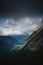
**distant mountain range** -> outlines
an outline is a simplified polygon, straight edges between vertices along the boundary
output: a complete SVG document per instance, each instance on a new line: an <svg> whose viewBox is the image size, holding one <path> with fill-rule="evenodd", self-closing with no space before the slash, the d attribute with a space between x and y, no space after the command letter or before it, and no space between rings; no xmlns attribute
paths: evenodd
<svg viewBox="0 0 43 65"><path fill-rule="evenodd" d="M12 46L20 44L21 43L17 42L19 41L14 38L10 36L0 36L0 50L5 50L11 48Z"/></svg>
<svg viewBox="0 0 43 65"><path fill-rule="evenodd" d="M0 36L0 50L4 52L5 51L8 49L10 49L14 48L15 49L14 47L17 45L23 45L23 44L25 40L28 36L29 35L12 35L8 36Z"/></svg>
<svg viewBox="0 0 43 65"><path fill-rule="evenodd" d="M12 37L17 39L19 42L19 43L23 44L25 41L29 36L30 35L13 35Z"/></svg>

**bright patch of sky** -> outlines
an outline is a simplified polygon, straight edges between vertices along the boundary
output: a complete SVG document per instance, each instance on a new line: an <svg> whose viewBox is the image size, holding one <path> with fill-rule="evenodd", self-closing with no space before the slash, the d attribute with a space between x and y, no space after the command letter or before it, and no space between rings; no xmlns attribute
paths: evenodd
<svg viewBox="0 0 43 65"><path fill-rule="evenodd" d="M22 18L16 21L17 20L11 19L4 19L0 18L0 35L17 35L28 34L32 34L33 32L34 31L35 31L37 27L39 27L42 20L42 18L37 18L39 17L34 18L30 18L27 17L23 18Z"/></svg>

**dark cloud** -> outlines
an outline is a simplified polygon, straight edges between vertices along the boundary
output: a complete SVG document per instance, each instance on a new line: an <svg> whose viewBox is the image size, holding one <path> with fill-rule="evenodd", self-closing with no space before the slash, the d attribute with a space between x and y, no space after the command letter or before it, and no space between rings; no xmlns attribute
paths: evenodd
<svg viewBox="0 0 43 65"><path fill-rule="evenodd" d="M4 1L0 0L0 17L10 17L14 18L12 17L16 18L24 16L43 16L43 2L40 0L2 0Z"/></svg>

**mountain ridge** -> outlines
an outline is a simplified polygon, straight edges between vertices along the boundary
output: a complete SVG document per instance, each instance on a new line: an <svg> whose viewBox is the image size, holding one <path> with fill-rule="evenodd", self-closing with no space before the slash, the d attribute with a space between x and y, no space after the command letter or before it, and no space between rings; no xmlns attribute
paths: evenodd
<svg viewBox="0 0 43 65"><path fill-rule="evenodd" d="M26 54L27 55L29 51L29 54L31 54L31 52L38 51L41 46L43 46L43 28L40 27L40 28L31 34L30 37L28 37L26 41L23 43L25 44L23 48L22 48L18 54L21 55L25 54L24 55Z"/></svg>

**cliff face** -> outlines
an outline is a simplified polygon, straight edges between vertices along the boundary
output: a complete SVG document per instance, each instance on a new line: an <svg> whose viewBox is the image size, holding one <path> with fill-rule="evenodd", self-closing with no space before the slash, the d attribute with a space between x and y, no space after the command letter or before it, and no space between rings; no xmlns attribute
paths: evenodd
<svg viewBox="0 0 43 65"><path fill-rule="evenodd" d="M19 51L18 56L20 56L20 58L23 58L21 59L26 58L24 59L28 58L29 60L32 59L32 60L36 59L37 57L37 60L40 56L42 59L43 55L43 28L40 27L37 31L33 32L33 34L29 37L27 39L24 44L25 44L23 48ZM33 59L33 58L34 58L35 59Z"/></svg>
<svg viewBox="0 0 43 65"><path fill-rule="evenodd" d="M32 51L37 50L38 50L41 45L43 45L43 28L39 28L37 31L33 32L33 34L25 41L25 45L24 49L31 49Z"/></svg>

